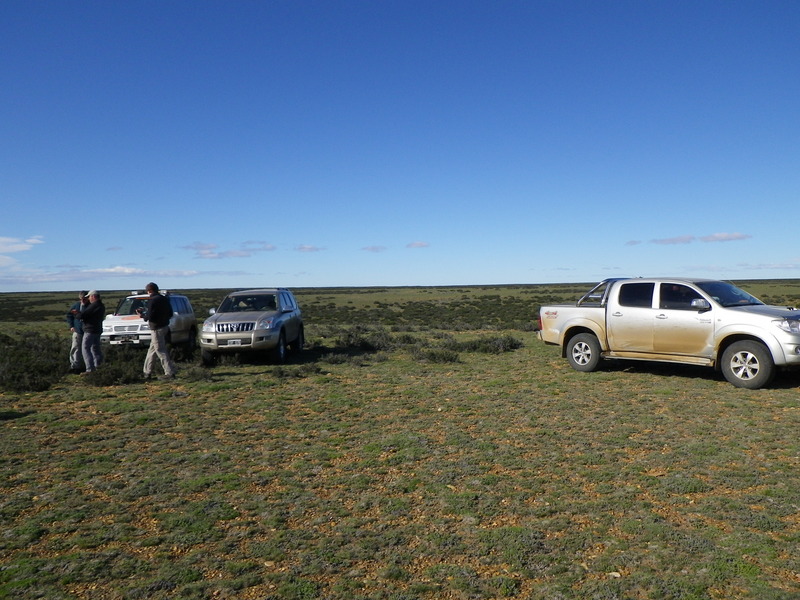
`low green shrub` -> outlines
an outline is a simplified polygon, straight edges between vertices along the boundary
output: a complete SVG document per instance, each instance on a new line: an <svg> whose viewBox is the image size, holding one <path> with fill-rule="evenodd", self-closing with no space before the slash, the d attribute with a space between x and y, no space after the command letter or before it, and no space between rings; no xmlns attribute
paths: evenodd
<svg viewBox="0 0 800 600"><path fill-rule="evenodd" d="M458 352L474 352L494 354L498 354L515 350L523 347L523 342L511 335L505 335L501 336L487 336L465 341L459 341L451 338L444 341L442 345L446 348Z"/></svg>
<svg viewBox="0 0 800 600"><path fill-rule="evenodd" d="M413 348L411 352L412 358L417 361L433 363L456 363L460 362L460 357L458 352L444 348Z"/></svg>
<svg viewBox="0 0 800 600"><path fill-rule="evenodd" d="M350 349L355 349L372 352L381 351L387 351L392 349L394 345L393 339L389 332L383 329L375 329L360 325L358 325L342 330L337 337L337 346Z"/></svg>
<svg viewBox="0 0 800 600"><path fill-rule="evenodd" d="M68 368L70 340L56 335L51 335L34 332L20 339L15 339L0 333L0 388L15 392L45 391L63 378Z"/></svg>

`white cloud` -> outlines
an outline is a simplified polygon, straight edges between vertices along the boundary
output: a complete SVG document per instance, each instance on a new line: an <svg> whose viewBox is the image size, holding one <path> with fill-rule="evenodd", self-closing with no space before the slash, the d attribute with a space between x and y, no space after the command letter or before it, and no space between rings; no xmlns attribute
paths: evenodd
<svg viewBox="0 0 800 600"><path fill-rule="evenodd" d="M7 237L0 237L0 254L6 254L26 251L31 249L35 245L44 243L43 236L36 235L26 239Z"/></svg>
<svg viewBox="0 0 800 600"><path fill-rule="evenodd" d="M319 252L325 249L317 246L304 244L296 247L295 250L299 252L309 253L310 252Z"/></svg>
<svg viewBox="0 0 800 600"><path fill-rule="evenodd" d="M662 245L684 244L688 244L693 242L696 238L692 235L684 235L671 238L657 239L651 240L651 243Z"/></svg>
<svg viewBox="0 0 800 600"><path fill-rule="evenodd" d="M181 278L199 276L202 272L191 270L148 270L124 266L112 266L114 267L90 269L70 268L57 271L46 271L40 270L14 273L0 276L0 284L13 285L64 282L99 282L105 280L122 278L134 276L145 279L164 278Z"/></svg>
<svg viewBox="0 0 800 600"><path fill-rule="evenodd" d="M720 242L735 241L747 239L751 238L752 236L747 234L737 233L716 233L714 234L700 237L699 239L704 242Z"/></svg>
<svg viewBox="0 0 800 600"><path fill-rule="evenodd" d="M738 241L748 239L752 237L750 234L737 233L716 233L697 237L693 235L685 235L668 238L650 240L650 243L662 245L689 244L699 240L703 242L717 242ZM639 242L627 242L627 245L635 245Z"/></svg>
<svg viewBox="0 0 800 600"><path fill-rule="evenodd" d="M427 242L421 241L415 241L406 245L407 248L425 248L430 246L431 245Z"/></svg>
<svg viewBox="0 0 800 600"><path fill-rule="evenodd" d="M276 246L263 241L247 241L242 243L240 249L218 251L219 245L214 243L195 242L189 245L180 247L183 249L190 250L195 253L195 258L206 259L241 258L252 256L255 253L259 252L276 250Z"/></svg>

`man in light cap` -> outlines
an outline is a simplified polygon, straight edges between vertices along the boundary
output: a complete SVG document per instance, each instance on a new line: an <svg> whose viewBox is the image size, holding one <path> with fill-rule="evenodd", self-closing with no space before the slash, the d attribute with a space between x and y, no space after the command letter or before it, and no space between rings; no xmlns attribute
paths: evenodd
<svg viewBox="0 0 800 600"><path fill-rule="evenodd" d="M102 325L105 314L105 307L101 300L100 295L96 290L90 290L87 295L89 299L89 304L80 312L79 316L83 325L83 333L82 350L85 367L86 369L84 373L89 373L96 370L103 361L103 357L100 344L100 339L102 332Z"/></svg>

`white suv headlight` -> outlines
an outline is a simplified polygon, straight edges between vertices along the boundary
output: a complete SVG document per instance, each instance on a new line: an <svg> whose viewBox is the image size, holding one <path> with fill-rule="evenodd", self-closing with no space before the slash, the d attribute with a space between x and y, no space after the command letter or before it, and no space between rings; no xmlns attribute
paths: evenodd
<svg viewBox="0 0 800 600"><path fill-rule="evenodd" d="M215 327L214 323L209 321L205 321L203 324L202 329L203 332L213 332L215 331Z"/></svg>
<svg viewBox="0 0 800 600"><path fill-rule="evenodd" d="M795 334L800 334L800 319L783 319L781 320L774 321L775 325L784 331Z"/></svg>

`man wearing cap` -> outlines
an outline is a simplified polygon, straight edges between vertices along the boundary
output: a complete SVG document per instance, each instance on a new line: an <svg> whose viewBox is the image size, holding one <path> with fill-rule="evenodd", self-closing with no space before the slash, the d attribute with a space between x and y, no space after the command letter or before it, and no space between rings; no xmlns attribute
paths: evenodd
<svg viewBox="0 0 800 600"><path fill-rule="evenodd" d="M100 340L102 332L102 325L105 314L105 307L101 300L100 295L95 289L88 292L89 304L85 306L79 315L83 325L83 334L82 349L84 362L86 370L83 373L89 373L95 371L103 361L103 357L100 344Z"/></svg>
<svg viewBox="0 0 800 600"><path fill-rule="evenodd" d="M136 309L142 318L147 320L151 331L151 340L145 360L143 370L146 379L152 376L155 357L158 356L165 374L164 379L171 379L175 377L176 368L170 356L167 344L167 335L169 331L169 324L173 311L169 298L159 293L159 286L151 281L145 288L149 298L145 309Z"/></svg>
<svg viewBox="0 0 800 600"><path fill-rule="evenodd" d="M78 301L72 305L66 315L66 320L69 326L72 338L71 346L69 355L70 371L77 374L85 370L82 355L83 326L80 318L80 314L85 307L89 304L88 296L86 291L81 291L78 295Z"/></svg>

